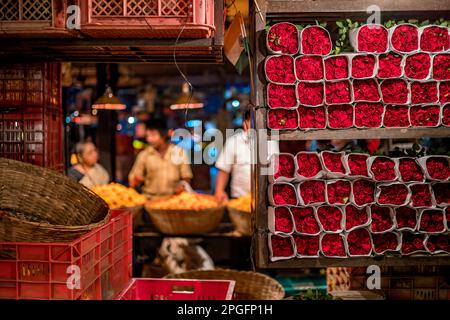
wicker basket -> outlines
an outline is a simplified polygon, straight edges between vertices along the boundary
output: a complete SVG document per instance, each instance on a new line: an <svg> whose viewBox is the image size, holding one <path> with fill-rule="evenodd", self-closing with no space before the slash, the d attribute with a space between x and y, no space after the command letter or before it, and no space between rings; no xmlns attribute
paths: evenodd
<svg viewBox="0 0 450 320"><path fill-rule="evenodd" d="M283 299L285 293L281 284L275 280L263 274L249 271L243 271L220 269L214 269L216 270L194 271L189 271L184 273L167 275L165 278L178 279L197 279L201 280L205 279L218 280L232 280L236 281L235 289L234 293L233 300L279 300Z"/></svg>
<svg viewBox="0 0 450 320"><path fill-rule="evenodd" d="M225 206L218 206L214 208L199 210L171 210L155 209L151 208L151 205L156 202L165 201L173 196L164 197L148 202L145 206L148 214L152 222L159 230L161 232L168 235L187 235L207 233L217 228L221 221L225 211ZM201 195L205 197L213 197L206 195Z"/></svg>
<svg viewBox="0 0 450 320"><path fill-rule="evenodd" d="M0 241L27 242L68 242L97 227L102 225L109 220L109 210L107 204L98 196L80 184L51 170L12 160L0 158Z"/></svg>
<svg viewBox="0 0 450 320"><path fill-rule="evenodd" d="M236 231L237 231L243 235L248 236L252 235L252 214L249 212L242 211L229 206L227 207L230 219Z"/></svg>

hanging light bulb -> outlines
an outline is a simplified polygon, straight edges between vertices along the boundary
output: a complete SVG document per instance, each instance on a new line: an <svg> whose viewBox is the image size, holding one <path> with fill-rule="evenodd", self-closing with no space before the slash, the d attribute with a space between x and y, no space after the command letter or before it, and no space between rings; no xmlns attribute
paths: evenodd
<svg viewBox="0 0 450 320"><path fill-rule="evenodd" d="M92 105L92 108L95 109L118 110L122 110L126 109L126 105L121 102L117 97L115 97L110 86L107 86L104 95L95 101L94 105Z"/></svg>
<svg viewBox="0 0 450 320"><path fill-rule="evenodd" d="M187 83L183 83L182 88L182 93L178 99L170 107L171 110L188 109L194 109L203 108L204 104L203 102L196 98L190 95L189 90L189 84Z"/></svg>

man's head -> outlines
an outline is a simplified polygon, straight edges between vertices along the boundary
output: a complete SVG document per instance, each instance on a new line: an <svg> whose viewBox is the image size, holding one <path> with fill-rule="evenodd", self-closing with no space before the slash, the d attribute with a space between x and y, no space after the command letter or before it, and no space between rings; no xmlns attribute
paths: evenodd
<svg viewBox="0 0 450 320"><path fill-rule="evenodd" d="M90 167L94 166L98 161L99 158L97 149L93 143L91 142L80 142L75 146L75 150L80 164Z"/></svg>
<svg viewBox="0 0 450 320"><path fill-rule="evenodd" d="M169 137L168 134L168 129L166 121L163 119L151 119L146 122L145 138L147 143L149 143L153 148L158 149L167 143Z"/></svg>

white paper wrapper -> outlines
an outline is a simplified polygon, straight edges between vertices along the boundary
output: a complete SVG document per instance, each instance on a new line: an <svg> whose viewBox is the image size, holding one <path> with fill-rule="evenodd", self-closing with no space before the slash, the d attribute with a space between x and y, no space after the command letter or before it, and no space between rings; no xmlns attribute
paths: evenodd
<svg viewBox="0 0 450 320"><path fill-rule="evenodd" d="M378 183L376 187L376 202L380 205L385 206L398 207L403 206L409 203L411 197L411 193L409 189L406 185L406 184L398 182L393 182L395 183ZM404 202L403 203L398 205L391 203L381 203L379 198L382 192L382 188L385 187L394 186L397 185L404 186L407 192L407 195Z"/></svg>
<svg viewBox="0 0 450 320"><path fill-rule="evenodd" d="M407 256L411 255L415 255L419 254L422 255L427 253L426 249L425 248L423 249L413 251L409 253L407 253L403 250L403 246L400 250L401 255ZM415 232L414 233L408 232L403 232L402 235L402 246L406 242L406 238L407 236L412 234L414 235L418 235L422 237L425 235ZM425 244L425 236L424 239L423 243Z"/></svg>
<svg viewBox="0 0 450 320"><path fill-rule="evenodd" d="M391 126L387 124L387 121L386 121L390 112L390 108L394 108L396 106L394 105L385 105L385 108L383 116L383 122L382 120L383 127L388 128L407 128L411 126L410 124L409 111L409 106L399 105L402 107L406 107L405 114L406 114L407 122L402 126Z"/></svg>
<svg viewBox="0 0 450 320"><path fill-rule="evenodd" d="M441 121L442 125L446 127L450 127L450 118L448 118L446 122L444 115L447 109L450 109L450 107L450 103L446 103L442 105L441 116ZM450 110L449 111L450 114Z"/></svg>
<svg viewBox="0 0 450 320"><path fill-rule="evenodd" d="M439 87L437 81L433 80L427 80L423 81L414 81L410 83L410 89L411 95L410 93L411 99L411 105L422 105L427 104L425 105L435 104L439 104ZM427 102L422 102L424 101L418 102L414 102L413 99L413 94L415 85L414 84L416 83L435 83L437 88L437 93L436 100Z"/></svg>
<svg viewBox="0 0 450 320"><path fill-rule="evenodd" d="M429 183L409 183L408 186L411 192L411 197L410 201L409 206L416 208L416 209L421 208L435 208L436 206L435 200L433 194L433 192ZM414 193L414 188L412 187L416 185L427 185L428 188L431 195L431 206L419 206L416 202L415 204L413 203L414 199L413 200Z"/></svg>
<svg viewBox="0 0 450 320"><path fill-rule="evenodd" d="M408 206L402 206L405 207L406 207L414 211L415 217L415 224L414 228L406 227L400 227L398 224L400 219L398 218L399 212L400 211L402 207L400 207L395 208L395 212L397 224L397 230L400 231L406 231L415 232L417 229L418 225L419 215L418 210L412 207Z"/></svg>
<svg viewBox="0 0 450 320"><path fill-rule="evenodd" d="M350 62L350 77L353 79L370 79L375 77L378 72L378 58L375 54L369 53L357 53L355 54L348 54ZM375 61L373 71L371 75L366 77L359 77L353 74L353 65L356 61L355 58L364 57L366 56L374 57Z"/></svg>
<svg viewBox="0 0 450 320"><path fill-rule="evenodd" d="M354 102L353 86L350 80L334 80L332 81L327 81L325 84L324 90L325 104L328 105L335 105L350 104ZM335 82L337 82L346 82L350 85L348 85L350 92L350 101L348 102L331 102L329 98L327 98L326 92L327 84L337 83Z"/></svg>
<svg viewBox="0 0 450 320"><path fill-rule="evenodd" d="M294 72L296 76L297 81L304 82L313 82L311 83L318 82L323 82L324 78L324 69L323 70L321 79L313 79L315 80L309 79L301 79L298 77L297 70L297 60L307 57L316 57L321 59L321 64L323 69L324 68L323 59L324 58L320 55L298 55L294 60Z"/></svg>
<svg viewBox="0 0 450 320"><path fill-rule="evenodd" d="M402 234L397 232L386 232L376 235L379 236L385 234L391 233L395 235L397 239L397 248L396 246L395 250L389 249L378 251L375 245L375 243L373 243L373 253L377 255L382 255L389 252L397 252L401 249L402 241ZM374 236L372 236L372 241L373 240Z"/></svg>
<svg viewBox="0 0 450 320"><path fill-rule="evenodd" d="M296 154L295 159L296 171L296 176L295 181L299 181L298 182L311 179L318 179L322 178L325 174L325 172L323 169L323 165L322 160L319 153L317 152L300 151ZM312 154L316 155L319 160L321 168L321 170L314 176L310 177L306 177L298 173L298 156L302 154Z"/></svg>
<svg viewBox="0 0 450 320"><path fill-rule="evenodd" d="M317 216L317 220L321 229L325 233L336 234L341 233L343 232L345 228L345 224L344 213L342 209L342 206L332 205L320 205L319 207L318 205L316 212ZM327 208L325 207L330 207L335 208L340 211L341 215L340 228L337 230L336 231L326 230L322 222L324 222L324 220L321 220L320 217L320 208Z"/></svg>
<svg viewBox="0 0 450 320"><path fill-rule="evenodd" d="M267 87L266 88L266 99L268 107L272 109L284 108L287 109L296 109L298 106L298 101L296 97L296 104L292 107L276 106L276 107L271 105L270 102L269 88L272 86L277 85L273 83L268 83ZM296 89L295 85L289 85L290 88L291 86L294 90L295 93ZM297 96L297 94L294 95Z"/></svg>
<svg viewBox="0 0 450 320"><path fill-rule="evenodd" d="M306 255L298 253L298 248L297 251L296 257L301 259L302 258L318 258L320 255L320 236L318 235L294 235L293 237L295 242L296 236L301 237L313 238L317 238L319 243L319 248L316 254L312 255ZM297 245L296 246L297 248Z"/></svg>
<svg viewBox="0 0 450 320"><path fill-rule="evenodd" d="M374 205L371 205L370 208L371 215L372 221L370 227L369 227L371 232L374 234L382 234L388 232L394 231L396 229L397 225L395 213L393 207L382 206L383 209L388 209L389 211L390 218L393 223L392 222L392 227L386 230L380 231L375 231L373 230L374 218Z"/></svg>
<svg viewBox="0 0 450 320"><path fill-rule="evenodd" d="M271 83L283 85L294 85L296 81L295 80L294 64L294 60L292 56L288 55L273 55L271 56L267 56L264 63L264 70L265 76L267 81ZM267 69L267 64L269 60L277 57L281 57L282 56L286 56L290 57L291 60L292 58L292 71L294 74L294 81L291 83L276 82L269 79L269 78L266 71Z"/></svg>
<svg viewBox="0 0 450 320"><path fill-rule="evenodd" d="M291 212L288 207L280 206L278 207L268 207L268 227L270 232L277 235L291 235L294 231L294 223L293 218ZM275 212L278 210L285 208L289 214L292 225L291 231L287 232L280 231L276 229L276 217Z"/></svg>
<svg viewBox="0 0 450 320"><path fill-rule="evenodd" d="M276 26L281 24L285 24L292 25L297 31L298 46L299 48L301 44L299 36L300 33L295 25L291 23L287 22L279 22L281 23L277 23L271 26L269 30L266 34L266 46L269 54L285 54L294 55L298 53L299 49L297 47L297 51L294 53L284 53L280 51L274 51L269 45L269 40L270 42L269 36L271 29Z"/></svg>
<svg viewBox="0 0 450 320"><path fill-rule="evenodd" d="M272 130L294 130L298 129L299 121L299 117L298 113L296 109L289 109L279 108L275 108L273 109L269 109L267 112L267 127ZM297 119L297 127L293 128L275 128L269 124L269 115L272 113L280 112L276 110L283 110L294 113L296 115Z"/></svg>
<svg viewBox="0 0 450 320"><path fill-rule="evenodd" d="M373 103L380 102L381 100L382 95L379 83L378 82L376 79L354 79L352 80L352 84L353 92L354 102L368 102ZM355 83L357 87L359 83L365 80L374 81L376 84L377 91L379 96L379 99L375 101L376 100L368 100L358 97L357 96L355 93L356 92L355 85Z"/></svg>
<svg viewBox="0 0 450 320"><path fill-rule="evenodd" d="M401 61L400 65L401 69L401 73L397 76L387 77L382 76L380 73L381 68L381 64L382 56L386 55L384 54L378 56L378 64L377 73L377 77L379 80L390 79L401 78L404 76L404 72L405 60L406 60L405 56L402 55L401 57ZM394 54L396 53L392 52L390 52ZM388 52L387 54L389 54Z"/></svg>
<svg viewBox="0 0 450 320"><path fill-rule="evenodd" d="M294 221L295 233L301 235L311 236L318 235L323 231L319 222L318 221L317 214L316 209L317 211L317 207L313 206L299 206L295 207L292 207L291 213ZM311 233L302 232L302 230L296 227L298 226L295 223L295 209L299 209L301 208L305 208L309 210L310 209L312 210L312 214L319 228L319 231L315 233L309 234Z"/></svg>
<svg viewBox="0 0 450 320"><path fill-rule="evenodd" d="M372 236L370 232L367 228L361 227L357 228L354 228L352 231L345 234L345 241L347 249L348 256L351 257L368 257L372 255L373 249L373 243ZM350 249L351 247L349 243L348 242L348 237L350 234L350 233L360 229L365 230L366 230L369 235L371 248L369 253L365 254L352 254Z"/></svg>
<svg viewBox="0 0 450 320"><path fill-rule="evenodd" d="M424 105L415 105L410 107L409 110L409 116L411 124L412 127L419 128L426 128L439 127L441 124L441 115L442 111L439 105L440 104L435 104L429 105L431 104L428 104ZM413 115L415 111L419 110L418 109L430 107L431 106L437 106L438 109L439 107L439 112L437 118L437 123L436 121L435 125L429 126L420 125L417 123L415 123L413 119L414 119Z"/></svg>
<svg viewBox="0 0 450 320"><path fill-rule="evenodd" d="M350 232L356 229L364 227L368 227L371 223L372 220L371 219L370 207L369 206L365 206L359 207L354 204L350 203L346 205L345 206L343 210L345 218L345 225L344 223L345 230L346 232ZM367 217L366 221L362 224L348 228L347 227L346 223L348 214L347 212L347 208L352 206L356 208L356 209L365 211Z"/></svg>
<svg viewBox="0 0 450 320"><path fill-rule="evenodd" d="M446 250L438 249L434 251L430 251L430 250L428 247L428 242L435 237L436 237L436 235L427 235L425 241L425 247L428 253L435 255L436 254L446 254L450 253L450 249L448 250ZM447 234L441 234L443 235L438 235L438 236L449 237L449 235Z"/></svg>
<svg viewBox="0 0 450 320"><path fill-rule="evenodd" d="M342 179L338 179L334 180L327 180L326 183L326 203L330 205L345 205L349 203L350 202L351 188L351 182L350 180ZM339 182L343 182L346 184L348 184L349 190L348 197L342 201L346 201L341 203L340 202L336 203L331 203L330 201L329 192L330 186L331 186Z"/></svg>
<svg viewBox="0 0 450 320"><path fill-rule="evenodd" d="M368 166L369 174L372 179L377 182L391 182L399 180L400 174L398 170L398 161L396 158L392 158L384 156L371 156L368 160ZM377 180L373 171L372 170L373 163L374 163L377 158L387 159L395 163L394 164L395 177L394 179L384 180Z"/></svg>
<svg viewBox="0 0 450 320"><path fill-rule="evenodd" d="M324 54L324 56L326 56L330 54L332 50L333 45L332 43L330 34L327 29L324 28L318 25L313 25L315 26L310 26L306 27L300 31L300 54L309 54L311 53L304 52L304 48L302 44L302 42L304 35L305 30L312 28L316 28L324 30L327 33L330 44L330 49L328 53Z"/></svg>
<svg viewBox="0 0 450 320"><path fill-rule="evenodd" d="M407 105L411 104L411 87L409 82L404 79L387 79L383 80L379 83L380 87L382 102L386 104L395 105ZM384 84L388 83L389 80L400 80L406 83L407 84L408 94L407 101L405 102L392 102L386 101L386 97L383 96L383 91L382 89Z"/></svg>
<svg viewBox="0 0 450 320"><path fill-rule="evenodd" d="M359 129L372 128L381 128L383 124L383 119L385 111L385 107L381 102L374 102L376 103L370 102L356 102L354 105L354 126ZM382 104L383 108L383 112L382 110L380 125L376 127L362 126L357 124L357 107L359 103L363 103L362 104L366 103L370 103L377 104L377 103ZM379 91L381 95L381 89L380 91ZM381 96L380 94L380 98ZM368 116L370 116L369 114Z"/></svg>
<svg viewBox="0 0 450 320"><path fill-rule="evenodd" d="M325 180L317 179L310 179L303 181L298 184L297 194L299 199L299 203L301 206L312 205L318 205L325 204L326 198L326 182ZM321 181L324 185L324 193L323 197L324 201L317 202L305 203L301 193L302 187L302 186L305 182L309 182L312 181Z"/></svg>
<svg viewBox="0 0 450 320"><path fill-rule="evenodd" d="M270 158L270 173L271 173L268 177L268 179L270 183L279 182L290 182L294 181L295 177L296 166L294 157L292 154L286 153L281 153L277 154L273 154ZM280 156L284 156L289 157L292 161L294 169L294 175L292 178L281 176L277 178L274 176L277 171L279 165L278 160Z"/></svg>
<svg viewBox="0 0 450 320"><path fill-rule="evenodd" d="M331 124L330 120L330 116L331 112L330 113L329 108L333 108L335 106L333 105L328 105L326 108L326 119L327 127L330 129L339 130L343 130L348 129L354 127L355 113L354 106L351 104L341 104L343 105L351 107L352 111L352 118L351 125L348 127L336 127L336 126Z"/></svg>
<svg viewBox="0 0 450 320"><path fill-rule="evenodd" d="M419 182L424 182L426 178L425 175L425 173L417 158L411 157L399 157L401 158L397 158L398 162L399 174L399 181L406 182L404 183ZM400 165L402 162L402 160L406 160L405 159L414 161L420 169L422 173L423 177L423 179L419 181L405 181L401 173L400 166Z"/></svg>
<svg viewBox="0 0 450 320"><path fill-rule="evenodd" d="M447 231L446 227L446 223L445 214L443 210L439 208L434 208L432 209L420 209L419 212L418 231L419 233L434 234L441 234ZM431 211L434 216L435 214L441 216L443 220L442 227L440 230L436 231L430 231L424 230L423 221L422 223L423 215L426 213L430 213Z"/></svg>
<svg viewBox="0 0 450 320"><path fill-rule="evenodd" d="M298 104L299 105L311 107L315 107L320 106L324 104L325 94L325 85L323 81L301 81L296 84L296 96ZM322 100L317 104L309 104L304 101L301 100L299 92L299 86L304 83L309 84L309 83L314 84L318 85L317 86L321 85L322 87L323 93Z"/></svg>
<svg viewBox="0 0 450 320"><path fill-rule="evenodd" d="M369 178L368 167L368 160L370 156L369 154L359 153L348 153L350 154L346 154L344 160L344 165L346 169L347 174L349 179L365 178ZM351 172L349 164L349 159L350 159L355 156L362 156L366 158L366 169L367 167L366 174L368 175L355 175L351 174Z"/></svg>
<svg viewBox="0 0 450 320"><path fill-rule="evenodd" d="M370 26L368 25L364 25L358 28L350 30L350 34L349 35L350 39L350 43L353 48L355 52L366 52L359 48L358 37L358 35L361 29L366 27L375 26L380 27L386 30L387 32L387 29L383 26L379 24L371 24ZM389 52L389 36L388 34L386 41L387 39L387 43L386 50L382 52L375 52L379 54ZM375 53L373 52L367 52L370 53Z"/></svg>
<svg viewBox="0 0 450 320"><path fill-rule="evenodd" d="M296 255L297 250L296 249L295 243L292 237L290 236L274 235L270 233L268 235L268 244L270 256L270 260L273 261L286 260L294 258ZM288 238L291 243L293 255L284 257L282 256L275 256L272 247L272 237L279 237Z"/></svg>
<svg viewBox="0 0 450 320"><path fill-rule="evenodd" d="M268 189L268 199L270 204L274 206L289 206L286 204L279 204L275 203L273 195L273 189L274 185L283 184L288 185L292 187L296 195L296 203L291 205L299 205L298 204L298 196L297 191L294 185L290 183L282 182L278 182L280 183L269 184ZM290 205L292 204L288 204Z"/></svg>
<svg viewBox="0 0 450 320"><path fill-rule="evenodd" d="M351 70L350 67L350 58L348 54L337 54L339 55L334 55L326 57L323 58L323 62L324 78L327 81L333 81L346 80L350 79ZM326 70L326 61L336 59L334 58L341 57L342 57L346 59L347 61L347 77L343 78L335 79L331 79L331 77L327 77Z"/></svg>
<svg viewBox="0 0 450 320"><path fill-rule="evenodd" d="M424 81L428 80L432 78L433 56L431 54L423 53L425 52L420 52L418 53L414 53L405 55L404 60L405 58L404 70L404 74L403 74L405 78L411 81ZM430 60L430 66L428 70L428 73L426 77L420 79L408 76L407 72L405 70L407 67L410 60L413 57L420 53L426 54L429 56Z"/></svg>
<svg viewBox="0 0 450 320"><path fill-rule="evenodd" d="M346 156L345 152L344 152L343 152L321 151L320 154L321 161L325 172L325 176L329 179L346 177L349 174L345 165L345 156ZM340 160L342 164L344 171L344 173L336 172L332 171L332 169L327 167L325 160L325 158L327 154L338 155L340 156Z"/></svg>
<svg viewBox="0 0 450 320"><path fill-rule="evenodd" d="M433 55L432 62L431 78L436 80L442 82L450 80L450 77L447 77L443 79L435 79L434 69L434 65L435 61L439 61L436 59L440 56L447 56L447 59L450 55L449 53L441 53L439 54Z"/></svg>
<svg viewBox="0 0 450 320"><path fill-rule="evenodd" d="M445 27L434 25L428 25L420 28L420 35L419 42L420 50L424 52L435 53L441 52L445 52L445 50L444 49L437 51L428 51L423 49L423 45L422 42L424 39L424 32L427 28L434 27L438 27L446 29L445 28ZM448 28L446 28L449 35L450 38L450 29Z"/></svg>
<svg viewBox="0 0 450 320"><path fill-rule="evenodd" d="M450 182L448 181L446 182L432 182L431 185L433 193L433 196L435 200L437 208L438 207L444 207L450 206L450 202L446 201L439 203L438 204L438 200L436 197L435 187L442 186L448 186L446 187L450 188Z"/></svg>
<svg viewBox="0 0 450 320"><path fill-rule="evenodd" d="M422 167L425 173L427 180L434 181L449 181L450 179L450 177L444 180L440 179L436 179L431 176L430 175L427 168L427 161L431 158L444 158L448 163L450 167L450 158L449 156L441 155L430 155L432 156L427 156L419 158L419 163Z"/></svg>
<svg viewBox="0 0 450 320"><path fill-rule="evenodd" d="M320 236L320 250L323 256L324 255L325 257L334 258L344 258L344 259L348 257L348 251L346 246L345 235L341 234L338 234L342 239L344 247L346 254L345 256L330 256L325 254L323 250L323 238L332 235L328 233L322 233ZM335 233L334 235L336 235Z"/></svg>
<svg viewBox="0 0 450 320"><path fill-rule="evenodd" d="M365 179L357 179L352 181L352 190L350 198L350 203L354 204L355 206L359 208L363 207L367 205L370 205L375 203L375 196L376 186L374 186L373 195L373 201L369 203L359 204L355 202L355 198L354 191L355 193L355 188L354 186L356 182L362 180L370 182L375 184L374 181L371 180L367 178L363 178Z"/></svg>
<svg viewBox="0 0 450 320"><path fill-rule="evenodd" d="M391 50L397 53L404 54L417 52L419 49L419 43L420 35L421 33L419 28L415 25L407 23L403 23L396 25L388 29L389 35L389 42ZM398 49L400 48L395 48L392 42L392 38L396 29L401 26L405 26L406 25L411 26L415 28L417 30L418 34L417 44L417 48L411 51L404 51Z"/></svg>

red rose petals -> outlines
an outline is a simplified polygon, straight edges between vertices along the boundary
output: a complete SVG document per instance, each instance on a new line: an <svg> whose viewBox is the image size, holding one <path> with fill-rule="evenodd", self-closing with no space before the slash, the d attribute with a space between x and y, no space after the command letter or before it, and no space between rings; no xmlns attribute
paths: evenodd
<svg viewBox="0 0 450 320"><path fill-rule="evenodd" d="M266 75L269 81L274 82L280 84L294 84L296 79L295 80L294 67L294 60L292 56L286 55L282 55L280 56L271 56L266 60L265 69Z"/></svg>
<svg viewBox="0 0 450 320"><path fill-rule="evenodd" d="M324 150L321 154L322 159L326 170L332 173L338 173L345 174L345 168L343 162L344 155L341 153L325 151Z"/></svg>
<svg viewBox="0 0 450 320"><path fill-rule="evenodd" d="M419 222L419 231L423 232L434 233L440 233L445 231L444 216L444 211L437 209L427 209L422 211Z"/></svg>
<svg viewBox="0 0 450 320"><path fill-rule="evenodd" d="M327 106L328 124L329 128L336 129L342 129L349 128L353 126L353 105L342 104L344 105L333 105Z"/></svg>
<svg viewBox="0 0 450 320"><path fill-rule="evenodd" d="M444 252L450 253L450 239L448 235L431 235L427 238L426 243L426 247L431 253L435 253Z"/></svg>
<svg viewBox="0 0 450 320"><path fill-rule="evenodd" d="M379 78L396 78L401 77L403 73L402 64L402 56L398 54L394 53L387 53L389 54L380 55L378 59L378 74L377 74Z"/></svg>
<svg viewBox="0 0 450 320"><path fill-rule="evenodd" d="M442 113L442 124L446 126L450 126L450 104L446 104L448 105L443 106Z"/></svg>
<svg viewBox="0 0 450 320"><path fill-rule="evenodd" d="M298 115L297 110L282 109L278 108L279 109L270 109L268 112L268 127L271 129L294 129L298 128Z"/></svg>
<svg viewBox="0 0 450 320"><path fill-rule="evenodd" d="M386 232L388 233L376 234L372 234L373 245L374 251L377 254L381 254L387 251L397 251L399 246L399 241L398 236L396 233L390 232Z"/></svg>
<svg viewBox="0 0 450 320"><path fill-rule="evenodd" d="M299 102L304 105L315 106L323 104L324 92L323 83L320 82L316 83L302 82L297 83L297 94Z"/></svg>
<svg viewBox="0 0 450 320"><path fill-rule="evenodd" d="M429 184L414 184L409 186L409 187L411 191L411 203L413 207L431 207L433 203L432 202L432 197Z"/></svg>
<svg viewBox="0 0 450 320"><path fill-rule="evenodd" d="M391 40L392 47L396 50L402 52L409 52L417 50L419 47L419 34L417 26L406 24L401 24L395 27L392 33Z"/></svg>
<svg viewBox="0 0 450 320"><path fill-rule="evenodd" d="M357 229L349 232L346 238L347 242L349 255L354 256L363 256L370 255L372 248L372 241L370 233L367 229Z"/></svg>
<svg viewBox="0 0 450 320"><path fill-rule="evenodd" d="M283 207L277 207L275 208L274 208L275 230L276 232L291 233L293 232L293 223L292 219L291 214L287 208Z"/></svg>
<svg viewBox="0 0 450 320"><path fill-rule="evenodd" d="M356 206L352 205L347 205L345 208L345 230L349 231L354 228L360 226L366 225L367 224L369 220L368 207L358 208Z"/></svg>
<svg viewBox="0 0 450 320"><path fill-rule="evenodd" d="M311 153L299 152L296 157L297 165L297 174L306 178L311 178L316 176L322 169L322 167L318 153Z"/></svg>
<svg viewBox="0 0 450 320"><path fill-rule="evenodd" d="M450 183L436 183L432 185L432 187L435 199L437 205L443 205L450 204Z"/></svg>
<svg viewBox="0 0 450 320"><path fill-rule="evenodd" d="M448 180L450 177L450 167L448 158L445 157L433 156L426 159L426 166L428 174L432 179L437 180Z"/></svg>
<svg viewBox="0 0 450 320"><path fill-rule="evenodd" d="M439 54L434 57L433 62L433 78L437 80L449 80L450 78L450 55L448 54Z"/></svg>
<svg viewBox="0 0 450 320"><path fill-rule="evenodd" d="M348 103L352 102L351 84L347 79L342 81L328 82L325 83L325 98L326 104L337 104Z"/></svg>
<svg viewBox="0 0 450 320"><path fill-rule="evenodd" d="M364 179L358 179L353 182L352 195L355 204L359 206L372 203L374 202L374 197L375 185L372 181Z"/></svg>
<svg viewBox="0 0 450 320"><path fill-rule="evenodd" d="M439 100L441 104L450 102L450 81L439 82ZM447 109L448 111L448 107L447 105ZM448 119L448 115L447 118ZM447 121L448 124L448 120Z"/></svg>
<svg viewBox="0 0 450 320"><path fill-rule="evenodd" d="M346 252L344 242L344 240L342 236L338 234L323 234L321 240L321 250L324 255L328 257L344 257L346 256Z"/></svg>
<svg viewBox="0 0 450 320"><path fill-rule="evenodd" d="M355 101L364 101L375 102L380 101L381 97L379 92L378 83L375 79L369 79L365 80L353 80L353 87L354 97Z"/></svg>
<svg viewBox="0 0 450 320"><path fill-rule="evenodd" d="M406 77L413 79L422 80L426 79L429 75L431 70L431 58L429 54L425 53L416 53L406 57L404 71Z"/></svg>
<svg viewBox="0 0 450 320"><path fill-rule="evenodd" d="M388 51L388 31L384 27L375 25L367 25L360 28L357 36L358 46L358 51L366 52L381 53Z"/></svg>
<svg viewBox="0 0 450 320"><path fill-rule="evenodd" d="M355 104L355 126L358 128L368 127L369 128L376 128L381 126L384 109L384 105L380 103L360 102Z"/></svg>
<svg viewBox="0 0 450 320"><path fill-rule="evenodd" d="M424 106L411 106L410 111L410 121L412 126L419 127L435 127L439 125L440 117L440 111L441 109L439 105L428 105Z"/></svg>
<svg viewBox="0 0 450 320"><path fill-rule="evenodd" d="M384 103L397 104L407 104L409 95L408 84L406 81L399 79L388 79L380 82L380 87L382 95L382 99Z"/></svg>
<svg viewBox="0 0 450 320"><path fill-rule="evenodd" d="M370 155L362 154L349 154L347 157L347 163L349 170L349 175L352 176L368 176L367 160L369 156Z"/></svg>
<svg viewBox="0 0 450 320"><path fill-rule="evenodd" d="M300 121L300 128L305 129L322 129L326 127L326 121L325 108L324 106L318 107L311 107L299 106L297 110L298 110Z"/></svg>
<svg viewBox="0 0 450 320"><path fill-rule="evenodd" d="M414 209L409 207L403 206L404 207L399 207L395 209L396 220L397 222L397 227L399 230L404 229L409 229L413 232L416 228L417 224L417 211Z"/></svg>
<svg viewBox="0 0 450 320"><path fill-rule="evenodd" d="M420 38L420 48L425 51L432 52L438 52L447 51L450 47L450 38L448 29L445 27L433 26L424 28Z"/></svg>
<svg viewBox="0 0 450 320"><path fill-rule="evenodd" d="M317 210L317 216L321 225L322 225L324 231L329 232L340 232L342 229L343 215L341 211L338 207L328 206L320 206Z"/></svg>
<svg viewBox="0 0 450 320"><path fill-rule="evenodd" d="M325 182L320 180L306 180L299 185L300 193L304 205L315 203L320 203L325 202Z"/></svg>
<svg viewBox="0 0 450 320"><path fill-rule="evenodd" d="M270 49L276 53L291 54L297 54L299 45L298 36L298 31L295 25L288 23L278 23L270 27L267 38L267 44Z"/></svg>
<svg viewBox="0 0 450 320"><path fill-rule="evenodd" d="M404 205L407 200L409 194L409 190L405 184L395 183L396 184L382 185L377 186L379 187L378 203L381 205Z"/></svg>
<svg viewBox="0 0 450 320"><path fill-rule="evenodd" d="M376 157L373 161L370 167L370 171L374 180L379 181L392 181L396 179L397 178L397 174L395 170L395 161L389 158L385 157Z"/></svg>
<svg viewBox="0 0 450 320"><path fill-rule="evenodd" d="M424 174L422 168L414 158L400 158L399 161L399 170L401 178L401 180L405 182L418 181L423 181L424 177Z"/></svg>
<svg viewBox="0 0 450 320"><path fill-rule="evenodd" d="M395 223L394 223L390 207L384 207L376 205L371 205L371 214L372 222L370 226L372 233L380 233L384 232L389 231L395 227Z"/></svg>
<svg viewBox="0 0 450 320"><path fill-rule="evenodd" d="M373 76L374 76L375 71L376 59L374 55L357 55L353 57L351 65L351 73L353 78L369 78Z"/></svg>
<svg viewBox="0 0 450 320"><path fill-rule="evenodd" d="M294 249L290 237L286 237L274 235L272 235L270 239L272 252L274 257L290 257L294 255Z"/></svg>
<svg viewBox="0 0 450 320"><path fill-rule="evenodd" d="M296 244L297 252L300 256L317 256L319 255L320 247L320 236L296 235L294 235L294 240Z"/></svg>
<svg viewBox="0 0 450 320"><path fill-rule="evenodd" d="M351 185L350 181L342 180L338 180L336 181L331 181L327 183L327 195L328 203L333 204L346 204L349 200L350 195L351 191Z"/></svg>
<svg viewBox="0 0 450 320"><path fill-rule="evenodd" d="M310 81L319 80L323 79L324 75L323 65L322 61L322 57L318 56L300 56L295 59L295 68L297 79L301 81L304 80Z"/></svg>
<svg viewBox="0 0 450 320"><path fill-rule="evenodd" d="M409 127L410 125L409 114L409 107L407 106L392 105L389 105L385 106L385 112L383 118L383 125L386 127Z"/></svg>
<svg viewBox="0 0 450 320"><path fill-rule="evenodd" d="M402 237L402 241L401 250L402 254L411 254L415 252L422 251L425 249L424 244L425 239L425 235L421 234L415 234L407 232L405 232Z"/></svg>
<svg viewBox="0 0 450 320"><path fill-rule="evenodd" d="M299 233L312 235L316 234L320 232L320 227L315 217L313 207L292 207L291 210L294 220L296 231Z"/></svg>
<svg viewBox="0 0 450 320"><path fill-rule="evenodd" d="M294 86L281 85L269 83L267 87L267 92L268 104L270 108L295 108L297 105L296 95Z"/></svg>
<svg viewBox="0 0 450 320"><path fill-rule="evenodd" d="M313 26L311 27L307 27L302 30L301 37L301 49L303 54L310 54L325 55L329 54L332 48L331 40L330 39L327 30L321 27L317 26Z"/></svg>
<svg viewBox="0 0 450 320"><path fill-rule="evenodd" d="M324 61L325 67L325 80L332 80L347 79L349 76L349 64L347 56L340 56L338 55L336 56L327 57Z"/></svg>
<svg viewBox="0 0 450 320"><path fill-rule="evenodd" d="M438 95L437 82L432 81L428 82L411 82L411 100L412 104L434 103L439 100Z"/></svg>
<svg viewBox="0 0 450 320"><path fill-rule="evenodd" d="M274 157L274 178L277 179L281 177L284 177L289 179L294 178L295 174L295 165L293 157L289 155L283 154L281 154Z"/></svg>
<svg viewBox="0 0 450 320"><path fill-rule="evenodd" d="M273 189L272 191L274 203L276 205L296 205L297 203L297 199L296 192L294 186L287 184L282 183L278 183L273 185Z"/></svg>

